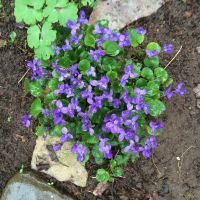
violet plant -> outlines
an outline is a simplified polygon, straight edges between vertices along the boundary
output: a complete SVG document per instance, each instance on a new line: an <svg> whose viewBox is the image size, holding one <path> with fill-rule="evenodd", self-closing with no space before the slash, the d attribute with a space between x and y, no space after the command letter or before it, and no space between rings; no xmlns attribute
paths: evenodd
<svg viewBox="0 0 200 200"><path fill-rule="evenodd" d="M158 119L165 109L164 101L171 98L176 94L182 96L185 92L182 83L179 83L176 89L172 89L172 81L167 72L159 63L159 54L163 51L166 53L172 53L174 47L170 44L165 44L163 49L155 42L151 42L144 48L136 48L144 41L146 30L140 27L123 33L109 29L107 20L102 20L93 25L89 25L84 13L82 10L76 23L70 20L66 23L66 28L61 30L52 47L54 51L54 56L47 61L34 59L28 62L27 67L31 72L31 80L26 79L25 84L26 92L36 97L35 101L31 104L31 111L29 115L22 117L22 124L29 128L31 117L37 119L36 135L45 137L48 135L60 138L60 142L53 146L54 151L60 151L64 143L69 142L73 143L71 151L77 155L77 159L81 162L89 162L92 158L99 166L96 176L97 181L103 182L108 181L112 181L114 177L118 177L123 176L123 167L127 164L130 159L134 160L142 155L146 158L150 157L153 149L157 147L157 138L164 126ZM140 55L134 57L128 56L127 51L131 49L135 51L134 55Z"/></svg>

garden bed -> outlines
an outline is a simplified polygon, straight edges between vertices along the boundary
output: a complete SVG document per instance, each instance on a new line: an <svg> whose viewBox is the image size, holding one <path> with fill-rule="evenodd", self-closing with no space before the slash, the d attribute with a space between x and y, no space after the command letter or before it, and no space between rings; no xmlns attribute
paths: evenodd
<svg viewBox="0 0 200 200"><path fill-rule="evenodd" d="M182 46L183 47L179 55L168 68L168 72L176 82L181 81L186 85L187 93L185 97L176 97L172 100L167 102L167 109L164 115L162 116L165 126L163 133L159 138L159 146L154 153L152 158L147 160L142 158L138 162L129 164L125 171L124 178L118 178L108 189L103 195L102 199L128 199L133 200L137 198L143 200L150 200L145 195L153 195L153 191L164 196L159 198L165 200L170 200L174 199L179 200L188 199L195 200L199 199L200 175L200 156L199 152L200 142L199 132L200 128L200 114L196 104L196 100L192 90L200 81L200 56L197 52L196 47L200 46L200 12L199 14L200 2L197 0L189 0L185 3L180 0L174 0L167 3L155 14L147 18L142 19L128 27L144 26L148 31L147 38L151 41L156 41L162 44L164 41L173 43L176 51ZM26 71L24 61L32 55L24 46L25 32L16 27L14 17L11 16L12 10L8 1L5 7L8 17L0 18L0 25L1 39L6 39L12 31L17 31L17 37L16 44L0 48L0 114L0 194L9 178L19 171L22 164L24 165L26 170L30 169L31 158L35 142L35 139L32 131L22 127L20 123L20 117L25 113L29 112L31 98L24 95L22 84L17 83ZM84 188L77 187L70 183L60 183L49 177L40 174L47 182L52 181L57 188L64 193L69 193L77 198L82 200L91 199L97 199L91 194L97 184L94 178L97 167L94 163L87 166L89 173L88 187ZM165 66L171 58L170 56L161 62Z"/></svg>

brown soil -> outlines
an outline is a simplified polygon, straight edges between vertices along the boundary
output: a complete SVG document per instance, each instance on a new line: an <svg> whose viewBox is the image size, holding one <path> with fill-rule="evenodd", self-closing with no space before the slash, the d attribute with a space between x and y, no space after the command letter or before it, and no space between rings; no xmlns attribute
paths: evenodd
<svg viewBox="0 0 200 200"><path fill-rule="evenodd" d="M87 188L79 188L70 183L60 183L49 177L39 174L47 181L53 181L56 188L65 193L69 193L80 200L108 199L135 200L200 200L200 114L199 110L196 106L196 100L192 90L200 81L200 54L197 53L196 47L200 45L200 0L187 0L185 4L183 0L174 0L167 3L155 14L149 17L140 20L130 26L144 26L149 32L147 36L150 42L153 40L162 43L172 41L177 52L181 45L183 46L182 50L176 59L168 68L170 75L174 78L175 82L183 81L187 89L187 93L185 97L176 97L167 103L167 110L162 117L165 124L165 128L162 135L159 138L159 146L154 153L153 158L147 160L141 159L135 163L130 163L126 169L124 177L115 181L108 189L101 198L94 197L91 192L93 191L97 184L93 178L96 167L93 163L87 166L90 174ZM12 10L9 6L6 11L9 17L1 19L0 26L1 38L8 38L11 31L15 30L17 33L17 44L8 46L4 48L0 48L0 114L0 193L9 178L20 169L21 164L25 165L27 169L30 169L30 161L35 141L32 131L23 128L19 122L21 115L28 113L31 99L29 96L24 96L22 84L17 84L18 80L22 77L25 72L24 63L28 56L27 51L24 46L25 32L15 26L14 19L11 15ZM172 57L162 60L164 66ZM8 117L12 120L8 123ZM19 50L22 48L26 50Z"/></svg>

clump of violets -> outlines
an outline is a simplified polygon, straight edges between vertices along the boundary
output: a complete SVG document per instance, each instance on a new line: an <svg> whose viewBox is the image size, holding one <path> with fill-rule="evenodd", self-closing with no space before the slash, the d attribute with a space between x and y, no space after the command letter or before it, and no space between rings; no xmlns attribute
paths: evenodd
<svg viewBox="0 0 200 200"><path fill-rule="evenodd" d="M81 11L80 16L76 23L70 20L66 24L66 29L68 34L54 42L53 48L55 55L51 60L42 62L38 60L29 61L27 66L31 71L31 80L28 84L28 90L36 98L31 107L31 115L22 117L22 124L27 127L30 127L30 120L32 116L38 119L38 126L35 133L45 139L48 135L60 137L59 144L53 144L54 151L60 151L66 142L70 142L72 145L71 151L77 155L77 159L81 162L88 161L92 157L95 159L96 163L100 165L107 160L110 168L109 172L113 176L122 176L118 169L128 162L129 159L133 159L140 155L149 158L152 152L158 145L156 138L164 127L163 123L157 118L165 111L165 106L162 100L166 98L170 99L176 94L182 96L186 93L181 82L173 91L170 79L166 70L160 66L158 57L161 50L166 53L172 53L173 49L172 45L165 45L163 50L156 42L149 43L144 50L144 57L142 57L140 62L127 58L127 46L130 50L142 44L147 31L141 27L136 28L123 33L111 30L105 20L99 21L93 25L88 25L88 21L85 17L85 13ZM110 175L98 181L107 181L111 180ZM49 73L48 78L45 74L46 70ZM65 41L61 45L60 41ZM104 173L109 173L105 169Z"/></svg>

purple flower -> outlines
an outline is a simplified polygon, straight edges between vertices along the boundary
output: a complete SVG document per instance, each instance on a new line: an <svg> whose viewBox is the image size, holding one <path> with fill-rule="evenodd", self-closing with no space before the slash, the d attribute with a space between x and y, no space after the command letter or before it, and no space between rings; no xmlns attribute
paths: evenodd
<svg viewBox="0 0 200 200"><path fill-rule="evenodd" d="M178 83L177 87L174 92L178 95L180 96L184 96L186 92L186 89L183 88L183 83L181 82L179 83Z"/></svg>
<svg viewBox="0 0 200 200"><path fill-rule="evenodd" d="M97 77L96 76L96 74L95 69L96 68L92 67L90 69L86 71L87 76Z"/></svg>
<svg viewBox="0 0 200 200"><path fill-rule="evenodd" d="M34 59L33 61L29 61L26 66L28 69L32 70L31 79L32 80L37 80L42 78L43 71L42 69L41 62L38 60Z"/></svg>
<svg viewBox="0 0 200 200"><path fill-rule="evenodd" d="M82 91L80 94L83 99L87 99L87 101L89 104L93 104L93 98L92 87L93 86L89 85L86 91Z"/></svg>
<svg viewBox="0 0 200 200"><path fill-rule="evenodd" d="M89 111L93 113L96 113L98 109L103 107L102 100L103 100L102 96L96 96L95 99L94 103L89 106Z"/></svg>
<svg viewBox="0 0 200 200"><path fill-rule="evenodd" d="M22 125L28 128L30 127L30 120L32 116L33 115L26 115L21 117L21 121Z"/></svg>
<svg viewBox="0 0 200 200"><path fill-rule="evenodd" d="M109 129L111 133L116 134L120 133L124 130L119 126L122 124L122 119L115 114L112 114L110 119L107 123L106 121L106 128L107 128Z"/></svg>
<svg viewBox="0 0 200 200"><path fill-rule="evenodd" d="M100 27L99 24L94 24L94 29L92 33L95 35L99 34L102 35L104 34L104 28Z"/></svg>
<svg viewBox="0 0 200 200"><path fill-rule="evenodd" d="M171 44L164 44L163 51L164 53L169 54L173 53L174 49L173 50L173 45Z"/></svg>
<svg viewBox="0 0 200 200"><path fill-rule="evenodd" d="M81 162L83 162L85 160L85 156L87 153L87 148L85 147L81 144L79 144L78 142L72 146L71 150L72 152L77 154L77 160Z"/></svg>
<svg viewBox="0 0 200 200"><path fill-rule="evenodd" d="M64 115L63 114L60 110L61 109L56 109L53 111L53 115L54 125L57 126L63 124L64 124L64 120L63 119Z"/></svg>
<svg viewBox="0 0 200 200"><path fill-rule="evenodd" d="M74 22L72 20L68 20L66 24L66 26L68 29L72 29L74 25Z"/></svg>
<svg viewBox="0 0 200 200"><path fill-rule="evenodd" d="M101 77L101 79L99 81L95 80L90 81L90 84L93 86L99 86L100 91L101 90L103 90L107 89L109 81L108 77L105 76Z"/></svg>
<svg viewBox="0 0 200 200"><path fill-rule="evenodd" d="M132 119L126 120L124 123L124 125L128 126L132 129L130 130L136 131L138 127L138 125L136 121L138 120L138 116L133 116Z"/></svg>
<svg viewBox="0 0 200 200"><path fill-rule="evenodd" d="M119 108L121 104L121 101L118 99L113 99L113 104L112 104L114 108Z"/></svg>
<svg viewBox="0 0 200 200"><path fill-rule="evenodd" d="M56 152L61 150L61 144L54 144L53 146L53 150Z"/></svg>
<svg viewBox="0 0 200 200"><path fill-rule="evenodd" d="M128 141L131 143L129 145L125 147L123 151L127 153L129 152L133 154L134 155L138 153L139 151L139 149L136 145L135 147L135 142L132 140Z"/></svg>
<svg viewBox="0 0 200 200"><path fill-rule="evenodd" d="M77 23L73 25L71 31L71 33L72 37L76 36L76 33L79 28L80 28L80 23Z"/></svg>
<svg viewBox="0 0 200 200"><path fill-rule="evenodd" d="M146 30L142 27L138 27L137 29L136 27L136 33L139 34L143 36L146 34Z"/></svg>
<svg viewBox="0 0 200 200"><path fill-rule="evenodd" d="M132 65L127 65L125 68L125 74L129 75L127 76L131 78L136 78L136 74L137 73L133 72L133 68Z"/></svg>
<svg viewBox="0 0 200 200"><path fill-rule="evenodd" d="M50 116L50 112L49 109L42 109L42 111L41 111L44 116L45 117L49 117Z"/></svg>
<svg viewBox="0 0 200 200"><path fill-rule="evenodd" d="M129 36L128 32L125 33L118 36L119 43L119 47L123 48L124 47L129 47L131 45Z"/></svg>
<svg viewBox="0 0 200 200"><path fill-rule="evenodd" d="M123 87L127 84L125 83L128 83L128 75L126 74L124 74L120 80L119 86L120 85L122 87Z"/></svg>
<svg viewBox="0 0 200 200"><path fill-rule="evenodd" d="M134 92L137 97L140 97L147 94L147 91L146 90L142 90L138 88L136 88L135 87Z"/></svg>
<svg viewBox="0 0 200 200"><path fill-rule="evenodd" d="M154 135L153 137L146 139L145 144L146 145L142 148L141 149L142 153L145 158L149 158L151 155L151 149L157 148L158 145L156 141L156 137Z"/></svg>
<svg viewBox="0 0 200 200"><path fill-rule="evenodd" d="M60 141L61 143L65 143L69 141L68 140L72 139L73 137L68 131L66 127L63 127L61 131L62 131L63 135L61 136Z"/></svg>
<svg viewBox="0 0 200 200"><path fill-rule="evenodd" d="M54 51L56 56L60 55L61 49L60 47L56 46L53 45L52 48Z"/></svg>
<svg viewBox="0 0 200 200"><path fill-rule="evenodd" d="M162 129L164 127L163 123L159 122L158 123L152 122L149 123L149 124L151 128L151 131L153 135L157 132L155 131Z"/></svg>
<svg viewBox="0 0 200 200"><path fill-rule="evenodd" d="M106 55L105 52L100 49L96 50L91 50L90 49L89 54L92 60L98 63L100 62L99 59L104 56Z"/></svg>
<svg viewBox="0 0 200 200"><path fill-rule="evenodd" d="M83 24L88 24L88 20L86 19L86 15L84 10L81 10L79 13L78 23Z"/></svg>
<svg viewBox="0 0 200 200"><path fill-rule="evenodd" d="M62 47L63 51L67 52L68 51L72 50L72 47L70 45L68 40L65 40L65 43Z"/></svg>
<svg viewBox="0 0 200 200"><path fill-rule="evenodd" d="M123 113L121 115L123 119L125 119L129 118L130 114L131 116L131 111L130 110L126 110L121 112Z"/></svg>
<svg viewBox="0 0 200 200"><path fill-rule="evenodd" d="M110 139L106 138L102 139L104 138L100 138L99 148L99 152L100 150L104 155L104 157L108 159L112 159L113 155L112 156L111 148L112 148L110 144L104 144Z"/></svg>
<svg viewBox="0 0 200 200"><path fill-rule="evenodd" d="M172 86L168 87L164 92L164 95L169 99L171 99L174 95L174 91L172 91Z"/></svg>
<svg viewBox="0 0 200 200"><path fill-rule="evenodd" d="M156 56L158 56L159 52L156 50L151 51L147 50L146 51L146 55L149 56L147 57L151 59L152 58Z"/></svg>
<svg viewBox="0 0 200 200"><path fill-rule="evenodd" d="M70 42L75 43L73 44L78 45L80 41L83 37L83 34L81 34L77 37L76 35L72 35L71 40L70 38Z"/></svg>
<svg viewBox="0 0 200 200"><path fill-rule="evenodd" d="M114 90L110 89L110 93L109 93L106 91L104 91L102 96L103 98L108 100L108 102L113 102L113 91Z"/></svg>

